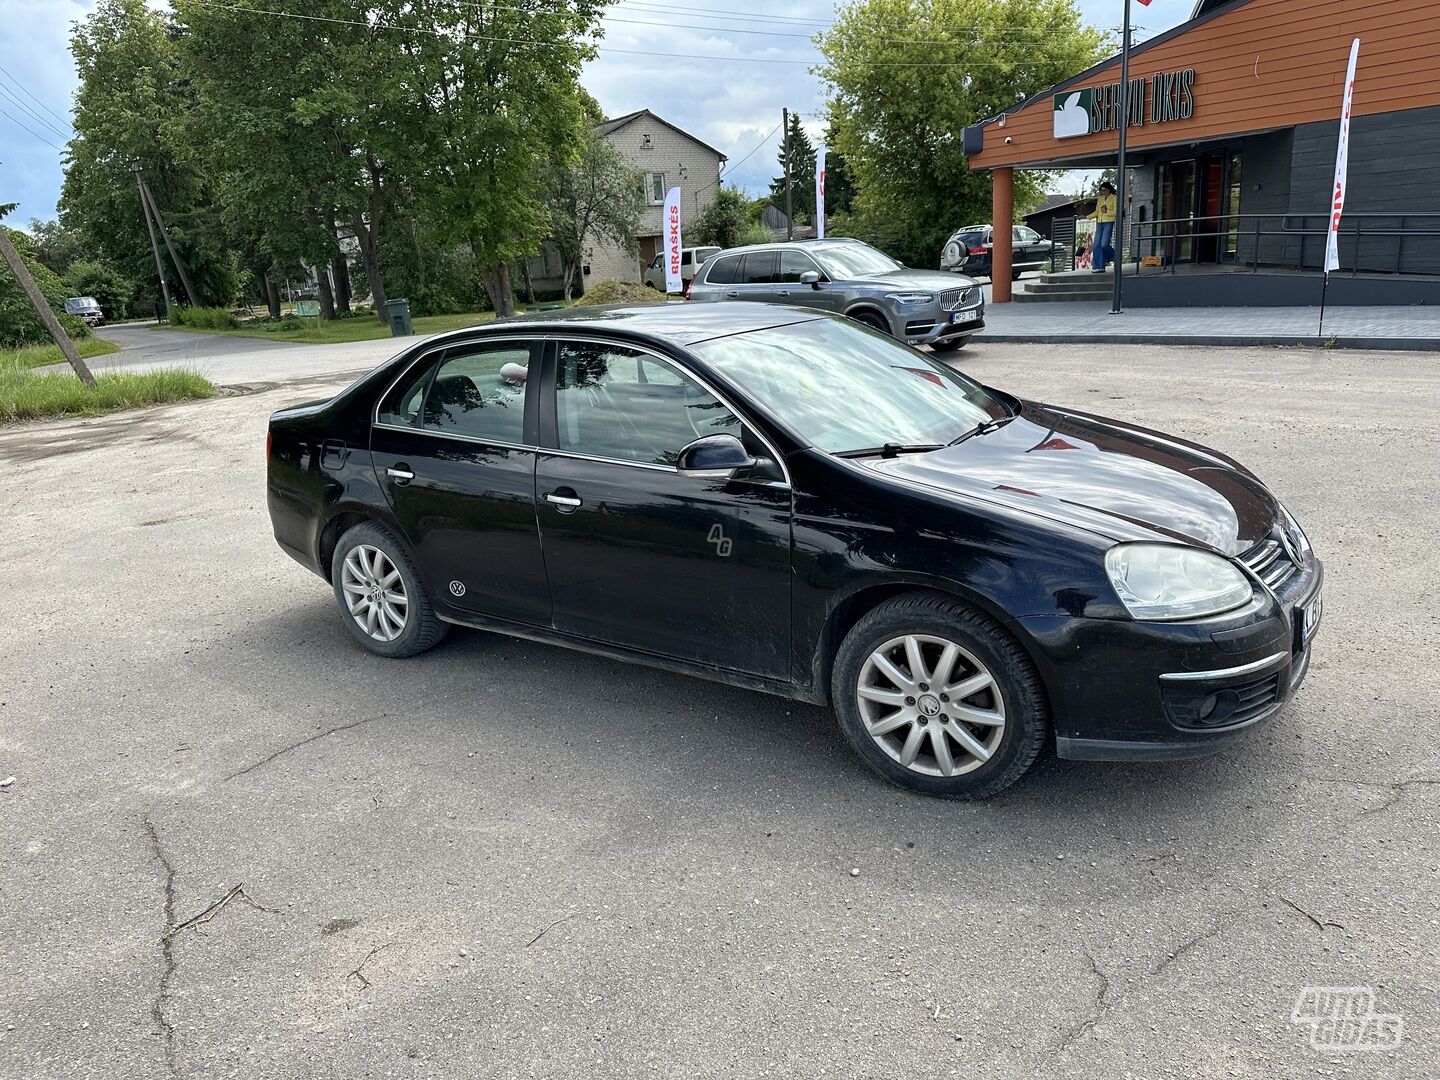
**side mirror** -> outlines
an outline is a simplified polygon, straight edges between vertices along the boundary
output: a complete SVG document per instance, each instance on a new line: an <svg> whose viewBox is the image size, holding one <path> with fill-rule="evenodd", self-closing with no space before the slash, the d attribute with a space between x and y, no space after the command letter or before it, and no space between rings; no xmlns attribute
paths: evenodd
<svg viewBox="0 0 1440 1080"><path fill-rule="evenodd" d="M814 289L818 290L820 286L820 274L816 271L806 271L801 274L799 278L799 283L811 286Z"/></svg>
<svg viewBox="0 0 1440 1080"><path fill-rule="evenodd" d="M729 434L717 434L700 438L686 445L679 453L676 465L678 472L683 476L700 479L729 479L737 470L754 466L756 462L736 436Z"/></svg>

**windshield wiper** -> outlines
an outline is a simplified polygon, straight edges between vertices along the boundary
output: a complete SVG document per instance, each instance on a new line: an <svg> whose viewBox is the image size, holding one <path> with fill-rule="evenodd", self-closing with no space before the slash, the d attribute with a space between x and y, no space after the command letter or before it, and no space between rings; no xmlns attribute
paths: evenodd
<svg viewBox="0 0 1440 1080"><path fill-rule="evenodd" d="M847 458L857 458L875 456L890 458L903 454L928 452L944 448L944 444L906 444L890 442L878 447L852 450L838 453L836 457Z"/></svg>
<svg viewBox="0 0 1440 1080"><path fill-rule="evenodd" d="M987 420L977 425L950 442L948 446L955 446L972 437L990 433L998 429L1014 419L1017 414L1011 414L1006 416Z"/></svg>

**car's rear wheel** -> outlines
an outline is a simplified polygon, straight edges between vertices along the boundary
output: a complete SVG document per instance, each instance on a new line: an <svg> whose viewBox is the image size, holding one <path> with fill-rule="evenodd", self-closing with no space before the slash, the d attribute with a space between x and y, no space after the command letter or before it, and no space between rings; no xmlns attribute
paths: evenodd
<svg viewBox="0 0 1440 1080"><path fill-rule="evenodd" d="M882 333L890 335L890 328L884 319L879 315L870 311L860 311L849 315L853 320Z"/></svg>
<svg viewBox="0 0 1440 1080"><path fill-rule="evenodd" d="M397 658L415 655L434 646L445 634L449 626L435 615L431 602L415 568L403 546L388 530L371 521L353 527L340 538L332 557L331 576L335 595L347 627L368 650L384 656Z"/></svg>
<svg viewBox="0 0 1440 1080"><path fill-rule="evenodd" d="M913 593L884 602L860 619L847 635L836 656L832 676L832 701L846 739L873 770L897 785L931 796L960 799L986 798L1010 786L1026 772L1042 750L1049 728L1046 698L1032 663L1014 640L988 618L964 603L935 594Z"/></svg>

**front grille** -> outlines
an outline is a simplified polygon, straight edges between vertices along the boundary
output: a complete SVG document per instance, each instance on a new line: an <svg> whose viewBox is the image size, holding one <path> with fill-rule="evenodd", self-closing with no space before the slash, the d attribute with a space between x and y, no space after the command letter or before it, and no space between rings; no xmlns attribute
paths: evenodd
<svg viewBox="0 0 1440 1080"><path fill-rule="evenodd" d="M1282 695L1282 673L1275 672L1238 685L1216 690L1201 684L1170 684L1165 686L1163 700L1164 706L1172 722L1179 728L1213 730L1245 723L1261 716L1276 706Z"/></svg>
<svg viewBox="0 0 1440 1080"><path fill-rule="evenodd" d="M1275 704L1280 692L1280 674L1275 674L1251 684L1226 690L1225 695L1234 695L1234 704L1226 723L1241 723L1259 716Z"/></svg>
<svg viewBox="0 0 1440 1080"><path fill-rule="evenodd" d="M1239 557L1273 592L1278 590L1301 569L1288 541L1272 538L1264 541Z"/></svg>
<svg viewBox="0 0 1440 1080"><path fill-rule="evenodd" d="M949 311L955 311L971 303L976 292L976 288L945 290L939 294L939 300L942 310Z"/></svg>

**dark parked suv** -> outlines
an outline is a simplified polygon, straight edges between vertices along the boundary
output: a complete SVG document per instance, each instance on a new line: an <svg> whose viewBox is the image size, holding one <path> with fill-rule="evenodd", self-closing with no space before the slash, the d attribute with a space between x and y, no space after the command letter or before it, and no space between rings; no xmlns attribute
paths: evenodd
<svg viewBox="0 0 1440 1080"><path fill-rule="evenodd" d="M902 786L945 797L986 796L1017 780L1047 743L1069 758L1142 759L1195 756L1225 748L1274 717L1302 683L1319 619L1322 570L1299 526L1261 482L1229 457L1168 435L985 388L930 356L845 318L762 304L644 305L498 322L420 342L334 397L274 413L268 429L268 505L277 541L297 561L329 581L347 632L372 653L399 658L433 647L453 624L496 631L835 707L843 733L872 769ZM560 743L597 720L585 707L595 688L577 688L572 712L542 725Z"/></svg>
<svg viewBox="0 0 1440 1080"><path fill-rule="evenodd" d="M994 233L991 225L978 225L957 230L948 240L942 252L941 261L942 270L983 277L991 277ZM1018 279L1021 274L1027 271L1049 269L1053 259L1065 256L1064 246L1041 236L1028 226L1012 226L1012 278Z"/></svg>

